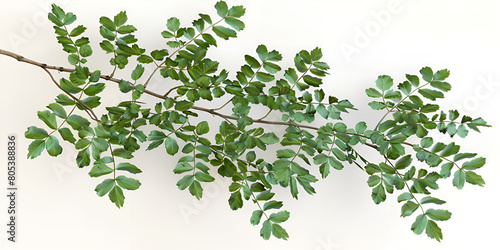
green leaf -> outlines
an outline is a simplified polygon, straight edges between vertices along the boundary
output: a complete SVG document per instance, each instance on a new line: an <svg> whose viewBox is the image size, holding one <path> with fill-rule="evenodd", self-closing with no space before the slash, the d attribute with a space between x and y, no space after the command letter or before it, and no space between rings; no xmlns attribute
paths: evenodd
<svg viewBox="0 0 500 250"><path fill-rule="evenodd" d="M449 162L444 164L441 167L440 175L444 177L442 178L446 178L450 176L451 174L451 170L453 167L453 163Z"/></svg>
<svg viewBox="0 0 500 250"><path fill-rule="evenodd" d="M194 175L186 175L178 181L176 185L177 185L180 190L183 190L190 186L194 181Z"/></svg>
<svg viewBox="0 0 500 250"><path fill-rule="evenodd" d="M25 137L29 139L44 139L49 136L48 135L48 134L44 129L38 128L34 126L30 126L25 133Z"/></svg>
<svg viewBox="0 0 500 250"><path fill-rule="evenodd" d="M287 211L285 210L277 213L274 213L269 216L269 220L275 223L280 223L284 222L289 219L290 215L291 214Z"/></svg>
<svg viewBox="0 0 500 250"><path fill-rule="evenodd" d="M380 183L381 181L381 177L377 175L371 175L368 179L367 183L369 187L373 187Z"/></svg>
<svg viewBox="0 0 500 250"><path fill-rule="evenodd" d="M385 108L387 106L384 103L380 102L373 101L367 104L374 110L381 110Z"/></svg>
<svg viewBox="0 0 500 250"><path fill-rule="evenodd" d="M421 69L420 72L422 74L422 78L427 82L431 82L433 79L433 73L432 69L428 67L425 67Z"/></svg>
<svg viewBox="0 0 500 250"><path fill-rule="evenodd" d="M429 89L423 88L425 89L419 89L418 92L424 97L433 101L435 101L437 97L438 98L444 98L444 96L442 92Z"/></svg>
<svg viewBox="0 0 500 250"><path fill-rule="evenodd" d="M256 50L257 53L262 62L266 61L268 58L269 53L268 52L267 47L264 45L262 44L258 46Z"/></svg>
<svg viewBox="0 0 500 250"><path fill-rule="evenodd" d="M196 127L196 132L198 135L202 135L208 133L209 131L209 125L207 121L203 121L199 123L198 123Z"/></svg>
<svg viewBox="0 0 500 250"><path fill-rule="evenodd" d="M76 140L73 135L70 129L66 128L62 128L58 130L63 140L65 140L73 144L77 141Z"/></svg>
<svg viewBox="0 0 500 250"><path fill-rule="evenodd" d="M401 158L396 162L395 167L397 169L404 169L410 165L413 159L412 157L411 159L411 155L407 155Z"/></svg>
<svg viewBox="0 0 500 250"><path fill-rule="evenodd" d="M68 61L71 65L75 65L79 63L80 61L80 59L78 55L76 54L72 54L68 55Z"/></svg>
<svg viewBox="0 0 500 250"><path fill-rule="evenodd" d="M446 157L457 154L460 148L460 146L454 144L456 143L452 142L451 143L447 145L441 153L440 155L443 157Z"/></svg>
<svg viewBox="0 0 500 250"><path fill-rule="evenodd" d="M117 149L113 149L112 155L118 157L124 158L125 159L129 159L133 158L133 155L128 151L123 148L115 148Z"/></svg>
<svg viewBox="0 0 500 250"><path fill-rule="evenodd" d="M103 25L106 28L111 31L116 31L116 26L108 17L104 17L104 16L99 19L99 23Z"/></svg>
<svg viewBox="0 0 500 250"><path fill-rule="evenodd" d="M180 22L178 18L174 17L167 19L167 24L166 24L169 31L175 32L179 29L180 25Z"/></svg>
<svg viewBox="0 0 500 250"><path fill-rule="evenodd" d="M124 80L121 80L119 84L119 88L121 92L126 93L127 93L134 89L133 85L129 82Z"/></svg>
<svg viewBox="0 0 500 250"><path fill-rule="evenodd" d="M432 146L433 142L433 138L431 137L427 137L423 138L420 142L420 145L424 148L430 148L428 147Z"/></svg>
<svg viewBox="0 0 500 250"><path fill-rule="evenodd" d="M82 89L76 86L71 82L64 78L61 78L60 83L61 88L66 91L72 94L74 94L79 93Z"/></svg>
<svg viewBox="0 0 500 250"><path fill-rule="evenodd" d="M407 201L401 208L401 217L406 217L412 215L414 211L418 209L419 205L411 201Z"/></svg>
<svg viewBox="0 0 500 250"><path fill-rule="evenodd" d="M117 14L114 18L114 23L116 26L120 26L126 23L127 19L127 16L125 11L121 11L121 12Z"/></svg>
<svg viewBox="0 0 500 250"><path fill-rule="evenodd" d="M212 29L213 32L218 36L225 40L227 40L231 37L236 37L236 33L234 30L227 28L223 26L214 26Z"/></svg>
<svg viewBox="0 0 500 250"><path fill-rule="evenodd" d="M322 83L322 82L321 78L313 77L309 75L305 75L303 78L304 81L309 85L315 87L319 87Z"/></svg>
<svg viewBox="0 0 500 250"><path fill-rule="evenodd" d="M230 16L238 18L244 15L246 10L243 6L239 5L240 6L234 6L229 9L228 14Z"/></svg>
<svg viewBox="0 0 500 250"><path fill-rule="evenodd" d="M97 83L95 84L89 85L86 89L85 87L84 93L89 96L96 96L94 95L98 94L104 90L105 86L105 84L103 83Z"/></svg>
<svg viewBox="0 0 500 250"><path fill-rule="evenodd" d="M430 238L435 239L439 242L443 239L442 233L441 230L434 221L430 220L429 220L426 227L426 233Z"/></svg>
<svg viewBox="0 0 500 250"><path fill-rule="evenodd" d="M445 80L450 75L450 71L446 69L441 70L437 71L434 75L434 80L439 81Z"/></svg>
<svg viewBox="0 0 500 250"><path fill-rule="evenodd" d="M317 61L321 59L323 55L322 52L321 48L317 47L311 51L311 60L313 61Z"/></svg>
<svg viewBox="0 0 500 250"><path fill-rule="evenodd" d="M227 16L228 14L228 8L227 4L223 1L220 1L215 4L215 9L217 10L217 14L221 17L223 18Z"/></svg>
<svg viewBox="0 0 500 250"><path fill-rule="evenodd" d="M409 82L415 87L418 87L419 85L419 77L415 75L412 75L406 74L406 77Z"/></svg>
<svg viewBox="0 0 500 250"><path fill-rule="evenodd" d="M399 89L404 93L402 94L409 95L411 93L412 87L411 83L407 81L403 81L405 82L399 84L398 86L398 90Z"/></svg>
<svg viewBox="0 0 500 250"><path fill-rule="evenodd" d="M283 202L279 201L276 201L273 200L266 202L263 207L264 212L265 211L271 209L278 209L282 207L283 206Z"/></svg>
<svg viewBox="0 0 500 250"><path fill-rule="evenodd" d="M433 204L441 205L446 203L446 201L436 198L429 196L427 196L425 197L420 200L420 204L435 203Z"/></svg>
<svg viewBox="0 0 500 250"><path fill-rule="evenodd" d="M382 202L386 200L386 195L384 187L381 182L378 186L372 189L372 193L371 196L373 200L376 204L380 204Z"/></svg>
<svg viewBox="0 0 500 250"><path fill-rule="evenodd" d="M56 156L62 153L62 148L60 145L58 140L55 136L51 135L46 139L45 146L49 155L52 156Z"/></svg>
<svg viewBox="0 0 500 250"><path fill-rule="evenodd" d="M369 97L378 98L384 96L379 91L374 88L369 88L365 90L365 92Z"/></svg>
<svg viewBox="0 0 500 250"><path fill-rule="evenodd" d="M254 225L254 226L259 224L263 214L264 213L260 210L255 210L252 214L252 215L250 219L251 224Z"/></svg>
<svg viewBox="0 0 500 250"><path fill-rule="evenodd" d="M454 175L453 182L453 186L457 187L458 190L462 189L465 183L466 178L466 174L465 172L461 170L457 170Z"/></svg>
<svg viewBox="0 0 500 250"><path fill-rule="evenodd" d="M121 175L121 176L116 177L116 181L119 186L128 190L135 190L139 188L141 184L138 180Z"/></svg>
<svg viewBox="0 0 500 250"><path fill-rule="evenodd" d="M230 197L228 201L231 209L234 210L236 210L242 207L243 205L243 201L242 196L240 191L236 191L236 192L231 193Z"/></svg>
<svg viewBox="0 0 500 250"><path fill-rule="evenodd" d="M391 166L385 163L381 162L379 165L380 168L384 173L389 174L393 174L395 173L395 169Z"/></svg>
<svg viewBox="0 0 500 250"><path fill-rule="evenodd" d="M274 133L270 132L271 133L266 133L262 135L259 139L266 144L274 144L279 142L280 141L279 139Z"/></svg>
<svg viewBox="0 0 500 250"><path fill-rule="evenodd" d="M57 26L60 27L64 25L64 23L57 17L53 13L49 13L48 15L48 19Z"/></svg>
<svg viewBox="0 0 500 250"><path fill-rule="evenodd" d="M179 148L179 147L176 140L172 137L170 136L166 138L165 139L165 146L167 153L171 155L175 155L178 152Z"/></svg>
<svg viewBox="0 0 500 250"><path fill-rule="evenodd" d="M92 168L90 172L88 173L90 177L97 177L108 174L113 172L113 169L109 167L105 164L95 164Z"/></svg>
<svg viewBox="0 0 500 250"><path fill-rule="evenodd" d="M76 162L77 160L77 166L80 168L86 167L86 166L90 165L90 152L89 148L87 148L78 152Z"/></svg>
<svg viewBox="0 0 500 250"><path fill-rule="evenodd" d="M122 25L124 26L120 26L117 30L118 33L121 34L127 34L131 33L135 31L137 31L137 29L132 25Z"/></svg>
<svg viewBox="0 0 500 250"><path fill-rule="evenodd" d="M194 104L194 103L187 101L183 100L183 101L176 102L175 105L175 110L180 111L186 111L190 109Z"/></svg>
<svg viewBox="0 0 500 250"><path fill-rule="evenodd" d="M260 81L265 82L269 82L274 80L275 79L274 76L263 72L257 72L256 74L256 78Z"/></svg>
<svg viewBox="0 0 500 250"><path fill-rule="evenodd" d="M89 107L89 108L93 108L97 107L101 104L99 100L100 100L100 97L98 96L90 96L92 97L88 97L80 101L83 103ZM83 109L82 107L81 109Z"/></svg>
<svg viewBox="0 0 500 250"><path fill-rule="evenodd" d="M274 197L275 193L273 193L269 190L267 190L260 193L260 194L256 196L256 200L262 200L266 201L272 199L270 198Z"/></svg>
<svg viewBox="0 0 500 250"><path fill-rule="evenodd" d="M126 171L133 174L141 173L142 171L134 165L129 163L122 163L124 162L117 164L116 170L119 170Z"/></svg>
<svg viewBox="0 0 500 250"><path fill-rule="evenodd" d="M419 235L423 232L427 225L428 221L427 216L423 215L425 214L421 214L417 216L415 222L412 224L411 229L415 234Z"/></svg>
<svg viewBox="0 0 500 250"><path fill-rule="evenodd" d="M481 176L472 171L467 171L466 174L466 180L468 183L481 186L481 187L484 186L485 182Z"/></svg>
<svg viewBox="0 0 500 250"><path fill-rule="evenodd" d="M56 103L52 103L47 106L50 110L52 110L55 115L61 118L65 119L67 115L65 110L60 104Z"/></svg>
<svg viewBox="0 0 500 250"><path fill-rule="evenodd" d="M122 188L119 188L121 187L115 185L110 191L108 196L109 196L110 199L118 208L123 207L125 197L124 197Z"/></svg>
<svg viewBox="0 0 500 250"><path fill-rule="evenodd" d="M95 189L94 189L99 197L101 197L107 194L114 186L114 184L115 184L113 179L105 179L104 181L97 185Z"/></svg>
<svg viewBox="0 0 500 250"><path fill-rule="evenodd" d="M199 182L195 180L189 187L189 189L190 193L198 199L198 200L202 198L203 190L202 186L201 186L200 182Z"/></svg>
<svg viewBox="0 0 500 250"><path fill-rule="evenodd" d="M460 124L458 128L457 134L462 138L464 138L468 135L468 131L465 125L464 124Z"/></svg>
<svg viewBox="0 0 500 250"><path fill-rule="evenodd" d="M90 45L86 44L81 46L79 52L82 57L87 57L92 55L93 53L93 52Z"/></svg>
<svg viewBox="0 0 500 250"><path fill-rule="evenodd" d="M421 107L420 111L423 113L431 113L436 111L439 110L439 105L433 104L427 104L422 107Z"/></svg>
<svg viewBox="0 0 500 250"><path fill-rule="evenodd" d="M393 80L390 76L384 75L377 77L376 84L377 88L378 88L383 91L389 90L392 86L393 84Z"/></svg>
<svg viewBox="0 0 500 250"><path fill-rule="evenodd" d="M114 45L110 42L106 40L105 40L100 43L100 45L101 49L106 52L109 53L113 53L115 49Z"/></svg>
<svg viewBox="0 0 500 250"><path fill-rule="evenodd" d="M195 175L194 175L197 180L201 182L212 182L216 179L215 178L208 174L203 172L196 172Z"/></svg>
<svg viewBox="0 0 500 250"><path fill-rule="evenodd" d="M411 193L407 192L401 194L397 197L397 201L400 202L407 200L413 199L414 197Z"/></svg>
<svg viewBox="0 0 500 250"><path fill-rule="evenodd" d="M449 211L441 209L428 209L425 214L431 219L441 221L445 221L451 218L451 214Z"/></svg>
<svg viewBox="0 0 500 250"><path fill-rule="evenodd" d="M262 227L260 231L260 236L265 240L269 240L272 230L272 225L270 221L269 220L265 220L262 225Z"/></svg>
<svg viewBox="0 0 500 250"><path fill-rule="evenodd" d="M33 140L35 141L31 142L28 148L28 152L27 156L29 159L33 159L37 157L42 153L45 148L45 140Z"/></svg>
<svg viewBox="0 0 500 250"><path fill-rule="evenodd" d="M290 149L280 149L282 150L277 150L277 157L281 159L286 158L284 159L288 158L291 158L295 156L296 154L296 152Z"/></svg>
<svg viewBox="0 0 500 250"><path fill-rule="evenodd" d="M90 122L86 119L78 115L74 114L70 116L69 116L67 120L66 121L74 130L78 130L83 127L88 127L90 124Z"/></svg>
<svg viewBox="0 0 500 250"><path fill-rule="evenodd" d="M164 102L163 101L163 105L167 110L173 107L174 105L174 100L171 98L166 98Z"/></svg>
<svg viewBox="0 0 500 250"><path fill-rule="evenodd" d="M150 134L147 139L149 140L147 141L153 141L162 140L167 137L166 136L163 132L154 130L150 132Z"/></svg>
<svg viewBox="0 0 500 250"><path fill-rule="evenodd" d="M245 55L245 60L250 67L255 68L255 69L260 67L261 66L259 62L253 57L248 55Z"/></svg>
<svg viewBox="0 0 500 250"><path fill-rule="evenodd" d="M275 237L279 239L283 239L286 240L290 237L289 236L285 229L278 224L272 224L272 232Z"/></svg>
<svg viewBox="0 0 500 250"><path fill-rule="evenodd" d="M236 30L239 31L243 30L245 28L245 24L241 21L235 18L231 17L226 17L225 20L226 23Z"/></svg>
<svg viewBox="0 0 500 250"><path fill-rule="evenodd" d="M272 63L268 61L267 61L263 63L263 68L268 72L271 74L274 74L281 70L281 67L279 65Z"/></svg>
<svg viewBox="0 0 500 250"><path fill-rule="evenodd" d="M65 16L62 21L63 21L64 25L70 25L75 21L76 21L77 18L76 17L73 13L69 12L65 15Z"/></svg>
<svg viewBox="0 0 500 250"><path fill-rule="evenodd" d="M131 79L133 80L137 80L141 77L144 72L144 67L140 64L139 63L133 71L132 70Z"/></svg>
<svg viewBox="0 0 500 250"><path fill-rule="evenodd" d="M452 88L450 84L446 82L434 81L433 81L429 84L433 87L446 92L450 90L452 89L450 88Z"/></svg>
<svg viewBox="0 0 500 250"><path fill-rule="evenodd" d="M114 41L116 39L116 35L110 30L102 26L100 28L100 33L102 37L111 41ZM101 48L103 48L104 49L102 44L101 43ZM114 49L113 50L114 52Z"/></svg>
<svg viewBox="0 0 500 250"><path fill-rule="evenodd" d="M462 164L462 168L468 170L473 170L477 169L481 167L485 164L486 160L484 157L479 157L469 161L465 162ZM457 157L455 157L454 161L458 161ZM475 154L471 154L474 155L475 157Z"/></svg>
<svg viewBox="0 0 500 250"><path fill-rule="evenodd" d="M205 33L204 34L203 32L202 37L208 44L215 46L217 46L217 43L215 39L212 35Z"/></svg>
<svg viewBox="0 0 500 250"><path fill-rule="evenodd" d="M248 162L252 162L256 160L256 156L255 151L249 151L246 155L246 159Z"/></svg>
<svg viewBox="0 0 500 250"><path fill-rule="evenodd" d="M53 113L47 110L43 111L38 111L38 118L44 122L49 128L53 129L57 129L56 115Z"/></svg>

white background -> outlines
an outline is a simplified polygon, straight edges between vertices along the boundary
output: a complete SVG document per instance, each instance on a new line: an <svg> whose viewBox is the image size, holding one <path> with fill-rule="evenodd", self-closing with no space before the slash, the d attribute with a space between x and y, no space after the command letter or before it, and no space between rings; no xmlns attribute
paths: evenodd
<svg viewBox="0 0 500 250"><path fill-rule="evenodd" d="M479 172L488 184L483 188L467 185L461 192L452 187L450 178L442 181L436 196L449 202L442 207L454 213L450 221L439 223L444 233L444 242L438 243L424 235L416 236L409 230L414 218L400 218L400 205L395 201L397 193L388 197L388 201L377 206L371 200L366 175L355 166L349 166L314 185L318 194L311 196L301 192L299 201L291 200L288 190L278 191L277 198L285 201L285 209L291 212L291 217L284 225L290 235L289 241L273 239L264 242L259 236L260 227L253 227L248 220L256 206L249 201L240 211L232 212L228 205L228 181L220 180L205 186L205 197L198 202L186 191L179 191L175 184L180 177L171 173L177 158L169 156L161 149L149 152L140 151L132 161L144 171L136 176L143 184L138 191L126 191L125 207L118 209L106 197L98 198L93 189L102 179L89 178L87 169L78 169L74 163L75 151L63 141L64 152L59 158L53 158L44 153L34 160L26 160L28 140L22 138L27 126L45 126L36 116L36 111L44 109L59 92L42 69L0 55L1 111L1 135L0 152L6 152L7 134L16 134L18 138L18 214L18 243L6 242L7 202L5 195L0 196L0 249L302 249L312 250L395 249L497 249L500 218L498 211L499 177L498 113L500 78L500 21L498 1L412 1L408 0L334 1L232 1L228 5L244 4L248 12L243 18L247 28L237 38L226 41L218 40L218 48L210 50L209 55L234 73L244 61L244 54L254 54L257 46L262 43L284 54L283 69L292 66L293 55L302 49L323 48L324 60L332 66L331 75L326 78L324 87L329 94L350 100L361 110L345 117L346 123L351 124L365 119L372 128L384 113L369 112L364 89L372 87L377 75L388 74L400 83L406 73L417 74L421 67L429 66L436 70L444 68L451 70L449 81L454 87L440 103L443 109L457 109L474 117L482 117L494 126L480 134L471 132L466 140L457 138L464 152L477 152L488 159L486 166ZM92 68L110 72L109 59L99 48L98 17L111 16L126 9L131 24L138 28L139 45L149 50L166 47L160 34L168 17L177 16L186 27L200 13L208 13L215 19L214 1L93 1L66 1L55 1L78 16L77 24L82 24L89 28L85 34L91 40L95 53L88 65ZM49 1L31 0L27 1L4 1L0 6L0 47L50 65L67 66L66 54L57 43L51 26L46 19ZM113 91L111 85L103 103L110 105L129 98ZM153 78L151 89L161 91L171 85L160 78ZM7 188L5 168L0 173L0 188ZM377 161L381 160L369 149L365 153ZM271 131L280 132L280 127L265 127ZM57 78L66 75L54 72ZM145 98L153 103L158 100Z"/></svg>

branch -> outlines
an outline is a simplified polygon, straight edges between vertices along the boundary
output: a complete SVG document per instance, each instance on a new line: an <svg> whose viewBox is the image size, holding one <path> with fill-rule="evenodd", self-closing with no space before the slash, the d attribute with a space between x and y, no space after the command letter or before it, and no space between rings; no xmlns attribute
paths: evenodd
<svg viewBox="0 0 500 250"><path fill-rule="evenodd" d="M57 70L63 72L68 72L70 73L75 71L75 69L53 66L49 66L46 64L31 60L12 52L0 49L0 54L1 54L17 59L18 61L30 64L46 69ZM319 128L313 126L277 121L271 121L259 119L255 120L254 118L253 122L258 123L274 125L295 126L302 128L310 129L314 130L318 130ZM237 120L240 118L233 117L229 115L222 114L211 109L196 106L192 106L191 108L197 110L212 114L228 120ZM164 95L153 92L149 90L145 89L143 93L162 99L168 98ZM121 83L121 79L114 78L108 75L101 75L100 78L117 83ZM375 145L365 144L373 148L377 148ZM90 110L85 104L81 103L82 105ZM68 92L62 90L66 93ZM73 96L68 94L74 98ZM95 118L96 117L94 113Z"/></svg>
<svg viewBox="0 0 500 250"><path fill-rule="evenodd" d="M81 98L77 98L62 88L57 82L53 76L47 69L42 67L45 72L49 75L51 79L57 87L72 98L77 102L86 108L85 109L85 110L91 118L92 119L98 122L101 121L97 118L99 117L93 112L94 111L79 99ZM76 105L75 106L76 108Z"/></svg>
<svg viewBox="0 0 500 250"><path fill-rule="evenodd" d="M418 90L425 86L426 86L431 83L429 82L425 84L420 86L415 89L410 93L403 98L389 110L386 113L380 120L375 127L374 130L377 130L378 127L389 113L390 113L401 104L401 103Z"/></svg>

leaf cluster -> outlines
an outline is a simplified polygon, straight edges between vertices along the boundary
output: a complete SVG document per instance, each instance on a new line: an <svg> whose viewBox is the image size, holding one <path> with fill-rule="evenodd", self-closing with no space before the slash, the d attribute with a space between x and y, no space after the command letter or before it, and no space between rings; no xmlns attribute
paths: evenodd
<svg viewBox="0 0 500 250"><path fill-rule="evenodd" d="M283 209L283 202L276 197L277 189L286 188L296 200L302 192L311 195L316 192L314 185L319 179L310 171L317 166L322 179L332 172L354 164L367 174L372 199L377 205L386 200L388 195L398 191L397 201L403 203L400 216L407 217L421 209L410 229L417 234L425 233L439 242L443 237L436 221L447 221L452 215L445 209L423 208L429 204L442 205L445 201L431 196L431 191L439 189L438 182L453 175L452 185L461 190L466 183L482 186L486 183L476 171L485 164L485 159L474 153L461 152L458 144L438 142L431 136L433 130L453 136L466 137L470 130L479 131L479 127L490 127L483 119L460 115L457 110L442 111L435 101L451 90L451 85L445 81L449 74L447 69L434 72L429 66L420 69L420 75L406 75L406 80L396 86L390 76L384 75L377 78L374 86L365 91L368 96L377 99L368 104L372 109L385 113L374 129L368 129L366 121L360 121L351 129L342 121L342 116L357 109L350 101L325 94L323 82L330 69L320 48L299 51L293 58L293 67L282 69L282 55L276 50L260 44L252 55L244 55L245 63L231 80L227 70L219 68L219 62L207 57L207 51L223 40L235 37L245 26L241 18L246 12L242 6L229 7L221 0L215 6L217 21L207 14L202 14L188 27L182 27L179 18L167 18L166 29L159 34L165 41L165 47L150 51L140 47L134 33L138 29L129 24L126 12L99 18L100 48L111 56L110 63L114 71L109 75L101 75L101 70L92 70L84 65L93 53L89 38L81 36L86 30L85 26L68 27L76 21L76 16L53 4L49 19L54 25L57 40L68 54L68 63L75 67L69 76L54 83L63 91L38 116L48 129L30 126L24 136L33 140L28 149L28 158L35 158L45 151L54 158L62 153L61 139L78 149L76 163L79 168L90 168L89 177L104 179L94 188L98 196L107 196L118 208L124 205L124 190L137 190L141 185L140 180L128 177L143 172L133 161L134 153L146 145L146 150L162 149L169 155L179 155L178 161L168 167L180 177L176 185L200 200L203 196L205 183L221 178L230 178L228 205L233 210L241 209L247 200L257 206L250 218L251 225L261 225L260 234L266 240L272 236L285 240L290 237L281 224L288 220L290 212ZM103 92L112 81L118 84L120 91L129 95L128 100L106 107L100 117L95 116L94 109L100 106ZM157 71L171 87L166 93L155 93L147 89L150 79ZM359 148L378 150L382 162L370 162L363 157ZM114 79L114 72L131 66L132 72L128 79ZM261 152L270 150L271 145L279 145L274 158L263 158ZM160 100L152 105L140 101L144 94L155 96ZM283 135L279 136L261 124L283 127ZM223 106L207 108L203 106L218 98L224 102ZM198 117L201 112L219 118L207 122ZM278 114L279 121L266 119L270 113ZM268 110L265 115L254 114L256 108ZM150 76L144 76L147 66L154 69Z"/></svg>

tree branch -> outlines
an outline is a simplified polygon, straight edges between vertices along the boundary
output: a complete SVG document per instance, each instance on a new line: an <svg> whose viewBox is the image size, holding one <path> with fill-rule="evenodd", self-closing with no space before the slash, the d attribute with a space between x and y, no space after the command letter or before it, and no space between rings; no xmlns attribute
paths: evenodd
<svg viewBox="0 0 500 250"><path fill-rule="evenodd" d="M18 54L0 49L0 54L1 54L17 59L18 61L34 65L42 68L47 69L57 70L63 72L68 72L70 73L76 70L68 68L53 66L49 66L46 64L40 63L26 58ZM299 124L289 123L287 122L260 120L258 120L253 120L254 123L260 123L274 125L297 126L303 128L316 130L319 128L312 126ZM238 120L239 118L234 117L227 115L219 113L213 110L197 106L193 106L190 108L201 111L227 119ZM162 99L166 99L166 96L153 92L149 90L145 89L144 92L145 93L158 98ZM105 76L101 75L100 78L110 81L115 82L120 84L121 80L116 78L112 78L111 76ZM85 104L81 103L83 106L89 108Z"/></svg>

